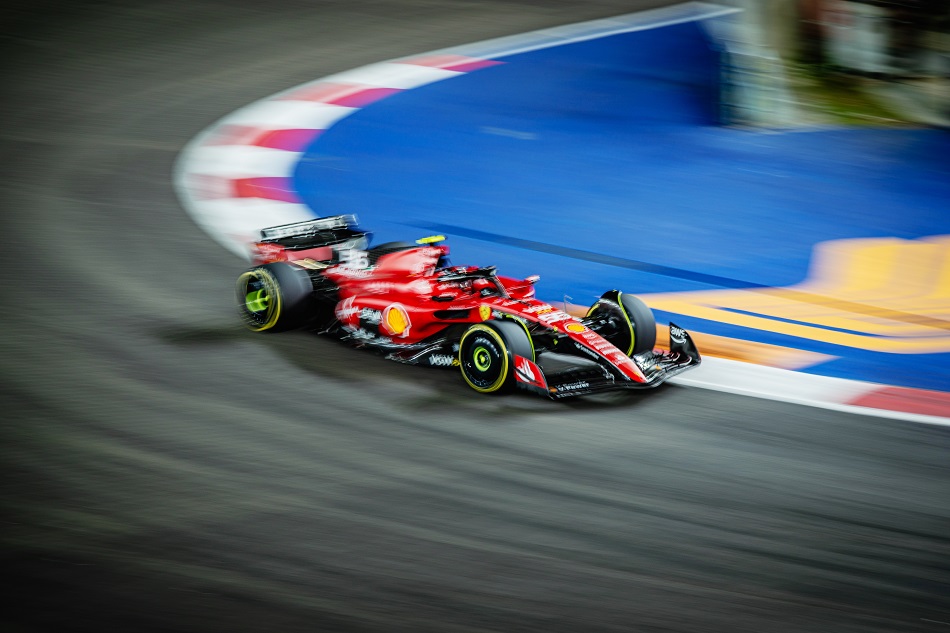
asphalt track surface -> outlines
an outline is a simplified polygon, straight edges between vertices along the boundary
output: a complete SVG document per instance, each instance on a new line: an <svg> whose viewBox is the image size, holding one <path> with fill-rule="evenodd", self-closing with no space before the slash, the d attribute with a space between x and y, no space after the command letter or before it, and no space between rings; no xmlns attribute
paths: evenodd
<svg viewBox="0 0 950 633"><path fill-rule="evenodd" d="M0 444L4 596L0 630L12 631L950 631L950 432L943 428L788 405L675 386L610 402L552 403L526 396L478 397L453 372L402 367L303 333L263 337L243 332L232 308L232 282L244 264L199 232L175 199L170 177L178 151L200 130L241 105L304 81L368 63L477 40L631 11L648 3L488 2L101 2L5 9L0 53L5 66L0 129L4 304Z"/></svg>

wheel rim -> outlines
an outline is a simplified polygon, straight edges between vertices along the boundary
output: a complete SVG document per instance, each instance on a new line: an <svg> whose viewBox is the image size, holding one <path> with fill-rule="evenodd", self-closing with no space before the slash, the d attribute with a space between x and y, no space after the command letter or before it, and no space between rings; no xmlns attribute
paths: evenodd
<svg viewBox="0 0 950 633"><path fill-rule="evenodd" d="M280 314L281 304L279 288L271 275L266 270L258 269L246 272L238 279L237 290L238 298L242 316L247 326L254 331L259 331L271 328L276 324Z"/></svg>
<svg viewBox="0 0 950 633"><path fill-rule="evenodd" d="M508 371L508 353L504 340L491 328L484 326L474 326L461 338L459 350L459 357L461 369L466 382L474 389L479 392L488 393L496 391L502 388L506 382Z"/></svg>
<svg viewBox="0 0 950 633"><path fill-rule="evenodd" d="M485 347L479 346L473 351L473 358L476 369L481 372L487 371L491 365L491 356L489 351Z"/></svg>
<svg viewBox="0 0 950 633"><path fill-rule="evenodd" d="M248 292L245 298L245 305L248 311L256 314L264 312L268 309L270 301L269 295L267 295L266 290L262 288L260 290Z"/></svg>

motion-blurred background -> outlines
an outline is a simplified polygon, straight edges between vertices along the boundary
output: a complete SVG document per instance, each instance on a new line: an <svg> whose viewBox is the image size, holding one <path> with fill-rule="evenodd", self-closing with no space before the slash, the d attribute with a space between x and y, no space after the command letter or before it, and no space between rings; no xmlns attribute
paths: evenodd
<svg viewBox="0 0 950 633"><path fill-rule="evenodd" d="M398 366L302 332L264 338L242 331L232 305L233 279L245 263L199 231L172 189L174 163L187 143L225 114L291 86L376 61L669 4L628 0L576 2L380 0L338 1L144 0L18 3L2 8L0 132L4 304L0 384L0 542L7 601L0 629L17 631L942 631L950 621L948 428L779 403L672 385L617 402L553 403L526 397L476 398L453 373ZM817 125L947 125L947 3L774 2L742 4L745 29L736 31L723 121L740 128L781 129L793 118Z"/></svg>
<svg viewBox="0 0 950 633"><path fill-rule="evenodd" d="M750 27L737 46L741 56L737 61L740 78L748 71L757 77L750 81L761 88L756 95L765 113L758 113L755 105L735 115L742 120L762 121L787 112L768 93L778 71L796 96L794 100L818 121L871 125L899 121L947 126L948 117L950 62L950 20L947 3L936 0L922 0L910 2L829 0L770 0L762 2L736 2Z"/></svg>

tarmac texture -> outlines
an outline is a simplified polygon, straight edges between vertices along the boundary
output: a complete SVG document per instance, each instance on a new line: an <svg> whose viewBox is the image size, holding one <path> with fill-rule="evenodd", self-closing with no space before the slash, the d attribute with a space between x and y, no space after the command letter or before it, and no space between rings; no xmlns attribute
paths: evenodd
<svg viewBox="0 0 950 633"><path fill-rule="evenodd" d="M950 621L949 429L812 409L674 386L613 401L547 402L526 396L478 397L452 372L399 366L303 333L266 337L243 332L233 309L233 281L245 263L204 236L179 206L170 180L181 147L213 121L251 101L333 72L422 51L635 10L649 3L485 2L187 2L77 5L33 4L7 10L0 48L7 68L0 147L7 173L0 186L7 309L0 362L2 563L9 605L0 616L4 631L943 631Z"/></svg>

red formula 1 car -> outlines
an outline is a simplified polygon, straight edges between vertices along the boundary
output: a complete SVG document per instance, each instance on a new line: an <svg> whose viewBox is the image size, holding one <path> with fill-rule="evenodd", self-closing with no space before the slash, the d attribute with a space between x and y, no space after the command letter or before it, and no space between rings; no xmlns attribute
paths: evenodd
<svg viewBox="0 0 950 633"><path fill-rule="evenodd" d="M535 298L534 286L538 276L517 279L496 275L495 267L451 266L443 236L426 237L415 243L391 242L369 248L370 234L359 227L354 216L334 216L261 230L261 240L253 245L254 266L239 276L237 298L242 317L252 331L283 330L304 327L384 353L387 358L405 363L441 367L459 367L465 382L482 394L520 388L557 398L617 389L654 387L677 374L701 364L700 356L687 331L670 323L670 351L655 350L656 327L652 312L641 300L615 290L606 292L580 319Z"/></svg>

